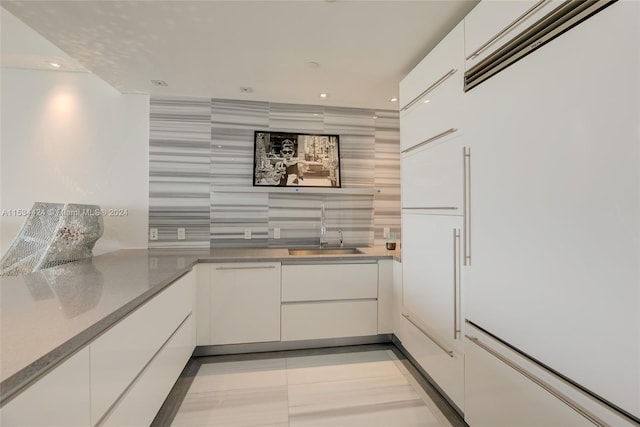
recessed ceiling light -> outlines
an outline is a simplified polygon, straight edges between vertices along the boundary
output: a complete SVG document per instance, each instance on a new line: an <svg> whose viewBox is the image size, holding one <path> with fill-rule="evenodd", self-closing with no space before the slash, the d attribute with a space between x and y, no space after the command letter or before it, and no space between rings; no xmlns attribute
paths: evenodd
<svg viewBox="0 0 640 427"><path fill-rule="evenodd" d="M374 119L377 119L379 117L375 115L371 117Z"/></svg>
<svg viewBox="0 0 640 427"><path fill-rule="evenodd" d="M254 90L250 87L240 87L240 91L244 93L252 93L253 91Z"/></svg>
<svg viewBox="0 0 640 427"><path fill-rule="evenodd" d="M61 64L54 62L50 62L49 65L55 68L61 68Z"/></svg>
<svg viewBox="0 0 640 427"><path fill-rule="evenodd" d="M151 83L155 86L163 86L165 87L169 85L164 81L162 80L153 80L152 78Z"/></svg>
<svg viewBox="0 0 640 427"><path fill-rule="evenodd" d="M394 97L390 99L390 102L397 102L398 100L398 98Z"/></svg>
<svg viewBox="0 0 640 427"><path fill-rule="evenodd" d="M320 97L323 98L327 98L328 96L328 94L326 93L320 93Z"/></svg>
<svg viewBox="0 0 640 427"><path fill-rule="evenodd" d="M316 117L320 115L319 113L313 113L313 116L317 116Z"/></svg>
<svg viewBox="0 0 640 427"><path fill-rule="evenodd" d="M223 148L223 146L222 145L218 145L217 148Z"/></svg>
<svg viewBox="0 0 640 427"><path fill-rule="evenodd" d="M426 104L430 102L431 101L428 99L423 102Z"/></svg>

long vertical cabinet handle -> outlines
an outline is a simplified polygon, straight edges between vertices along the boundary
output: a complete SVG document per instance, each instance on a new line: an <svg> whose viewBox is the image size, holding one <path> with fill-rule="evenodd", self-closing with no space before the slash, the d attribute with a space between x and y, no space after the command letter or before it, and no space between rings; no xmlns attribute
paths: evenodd
<svg viewBox="0 0 640 427"><path fill-rule="evenodd" d="M464 172L463 185L464 189L463 193L463 214L464 222L463 220L464 248L464 260L463 264L467 266L471 265L471 156L469 147L463 147L463 154L464 164L463 168Z"/></svg>
<svg viewBox="0 0 640 427"><path fill-rule="evenodd" d="M460 260L459 262L460 254L460 229L453 229L453 306L453 314L454 318L453 339L457 339L461 331L460 327L461 323L460 314L461 311L459 302L460 298L459 294L460 286Z"/></svg>

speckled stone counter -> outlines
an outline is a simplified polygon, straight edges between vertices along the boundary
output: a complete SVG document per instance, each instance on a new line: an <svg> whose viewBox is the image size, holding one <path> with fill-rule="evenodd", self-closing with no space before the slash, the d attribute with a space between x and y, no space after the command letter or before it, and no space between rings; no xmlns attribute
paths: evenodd
<svg viewBox="0 0 640 427"><path fill-rule="evenodd" d="M94 257L90 260L72 263L17 277L2 277L0 281L0 405L97 337L191 269L199 262L239 262L309 260L329 260L400 258L400 251L388 251L383 247L360 248L360 254L308 256L289 256L287 249L217 249L191 250L175 249L123 250Z"/></svg>

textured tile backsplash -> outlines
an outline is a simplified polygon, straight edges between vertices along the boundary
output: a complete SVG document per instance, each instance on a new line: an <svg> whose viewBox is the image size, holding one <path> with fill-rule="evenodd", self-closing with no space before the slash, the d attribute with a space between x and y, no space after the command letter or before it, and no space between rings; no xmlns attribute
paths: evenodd
<svg viewBox="0 0 640 427"><path fill-rule="evenodd" d="M400 237L400 183L399 118L397 112L305 105L193 98L152 98L150 108L150 180L149 227L158 229L158 240L149 242L150 247L285 247L318 245L320 230L320 206L325 204L329 245L338 245L338 228L343 231L346 246L384 244L383 230L388 227ZM342 190L284 192L252 187L253 139L255 130L328 133L340 135ZM186 228L186 240L177 240L177 227ZM251 240L244 239L244 230L251 228ZM273 228L280 228L280 239L274 239Z"/></svg>

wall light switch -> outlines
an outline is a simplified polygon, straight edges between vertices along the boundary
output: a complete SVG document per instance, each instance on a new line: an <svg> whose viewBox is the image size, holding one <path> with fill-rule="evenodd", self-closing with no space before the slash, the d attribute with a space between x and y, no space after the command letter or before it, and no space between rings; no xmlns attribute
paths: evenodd
<svg viewBox="0 0 640 427"><path fill-rule="evenodd" d="M158 240L158 229L156 228L150 228L149 233L149 239L153 241Z"/></svg>
<svg viewBox="0 0 640 427"><path fill-rule="evenodd" d="M281 237L280 228L274 228L274 239L280 239Z"/></svg>
<svg viewBox="0 0 640 427"><path fill-rule="evenodd" d="M186 233L185 228L178 228L177 231L177 239L180 240L185 240L186 238Z"/></svg>
<svg viewBox="0 0 640 427"><path fill-rule="evenodd" d="M245 228L244 231L244 239L251 239L251 229L249 228Z"/></svg>

